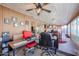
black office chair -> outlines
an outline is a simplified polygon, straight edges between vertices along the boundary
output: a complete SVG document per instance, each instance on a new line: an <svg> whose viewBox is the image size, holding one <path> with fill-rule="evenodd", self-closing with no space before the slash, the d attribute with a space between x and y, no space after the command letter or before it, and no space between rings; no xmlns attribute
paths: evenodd
<svg viewBox="0 0 79 59"><path fill-rule="evenodd" d="M45 32L43 32L39 35L41 35L41 37L39 41L39 45L43 52L42 51L41 56L46 56L44 55L49 56L55 55L54 54L54 48L52 46L52 42L51 38L49 34Z"/></svg>

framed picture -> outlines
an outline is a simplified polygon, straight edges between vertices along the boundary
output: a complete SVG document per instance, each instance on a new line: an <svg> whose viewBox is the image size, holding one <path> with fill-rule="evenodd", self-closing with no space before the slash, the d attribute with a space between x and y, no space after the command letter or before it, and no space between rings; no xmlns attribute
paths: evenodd
<svg viewBox="0 0 79 59"><path fill-rule="evenodd" d="M25 24L28 25L29 25L29 21L25 21Z"/></svg>
<svg viewBox="0 0 79 59"><path fill-rule="evenodd" d="M17 22L17 17L12 17L12 22L15 23Z"/></svg>
<svg viewBox="0 0 79 59"><path fill-rule="evenodd" d="M20 25L23 26L25 25L25 22L20 22Z"/></svg>
<svg viewBox="0 0 79 59"><path fill-rule="evenodd" d="M14 23L14 25L13 23L14 27L19 27L21 25L18 23Z"/></svg>
<svg viewBox="0 0 79 59"><path fill-rule="evenodd" d="M4 18L4 21L2 21L6 24L10 24L11 22L12 21L8 18Z"/></svg>

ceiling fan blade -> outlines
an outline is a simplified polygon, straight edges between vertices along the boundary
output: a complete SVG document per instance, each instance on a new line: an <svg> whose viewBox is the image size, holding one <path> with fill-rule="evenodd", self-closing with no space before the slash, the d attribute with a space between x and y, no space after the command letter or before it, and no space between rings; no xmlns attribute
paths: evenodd
<svg viewBox="0 0 79 59"><path fill-rule="evenodd" d="M33 3L36 7L37 8L38 7L37 3Z"/></svg>
<svg viewBox="0 0 79 59"><path fill-rule="evenodd" d="M33 3L36 7L37 8L42 8L41 3Z"/></svg>
<svg viewBox="0 0 79 59"><path fill-rule="evenodd" d="M45 9L41 9L49 13L52 11Z"/></svg>
<svg viewBox="0 0 79 59"><path fill-rule="evenodd" d="M50 3L43 3L43 7L49 4Z"/></svg>
<svg viewBox="0 0 79 59"><path fill-rule="evenodd" d="M34 9L28 9L25 11L30 11Z"/></svg>

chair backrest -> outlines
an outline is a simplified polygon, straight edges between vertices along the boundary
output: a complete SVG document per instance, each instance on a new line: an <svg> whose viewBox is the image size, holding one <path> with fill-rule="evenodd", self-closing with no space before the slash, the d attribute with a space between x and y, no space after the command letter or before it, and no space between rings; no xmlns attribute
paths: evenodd
<svg viewBox="0 0 79 59"><path fill-rule="evenodd" d="M7 42L11 39L9 37L9 32L2 32L2 42Z"/></svg>
<svg viewBox="0 0 79 59"><path fill-rule="evenodd" d="M28 31L24 31L23 30L22 35L23 33L22 38L26 39L32 37L32 32Z"/></svg>
<svg viewBox="0 0 79 59"><path fill-rule="evenodd" d="M40 34L41 36L39 43L39 45L47 47L52 47L52 44L50 35L48 33L44 33L44 32Z"/></svg>

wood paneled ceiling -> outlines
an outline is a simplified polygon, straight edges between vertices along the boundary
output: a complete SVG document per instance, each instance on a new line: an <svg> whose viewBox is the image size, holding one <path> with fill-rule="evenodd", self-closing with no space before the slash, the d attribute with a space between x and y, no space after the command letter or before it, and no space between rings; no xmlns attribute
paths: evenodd
<svg viewBox="0 0 79 59"><path fill-rule="evenodd" d="M33 17L38 20L41 20L49 24L62 25L67 24L74 16L75 15L79 12L79 4L77 3L50 3L44 7L44 8L48 9L52 11L51 13L48 13L44 11L41 11L41 12L40 16L37 15L35 10L31 11L24 11L31 8L35 8L34 4L30 3L2 3L4 4L0 4L2 5L9 8L17 11L26 15L29 15Z"/></svg>

